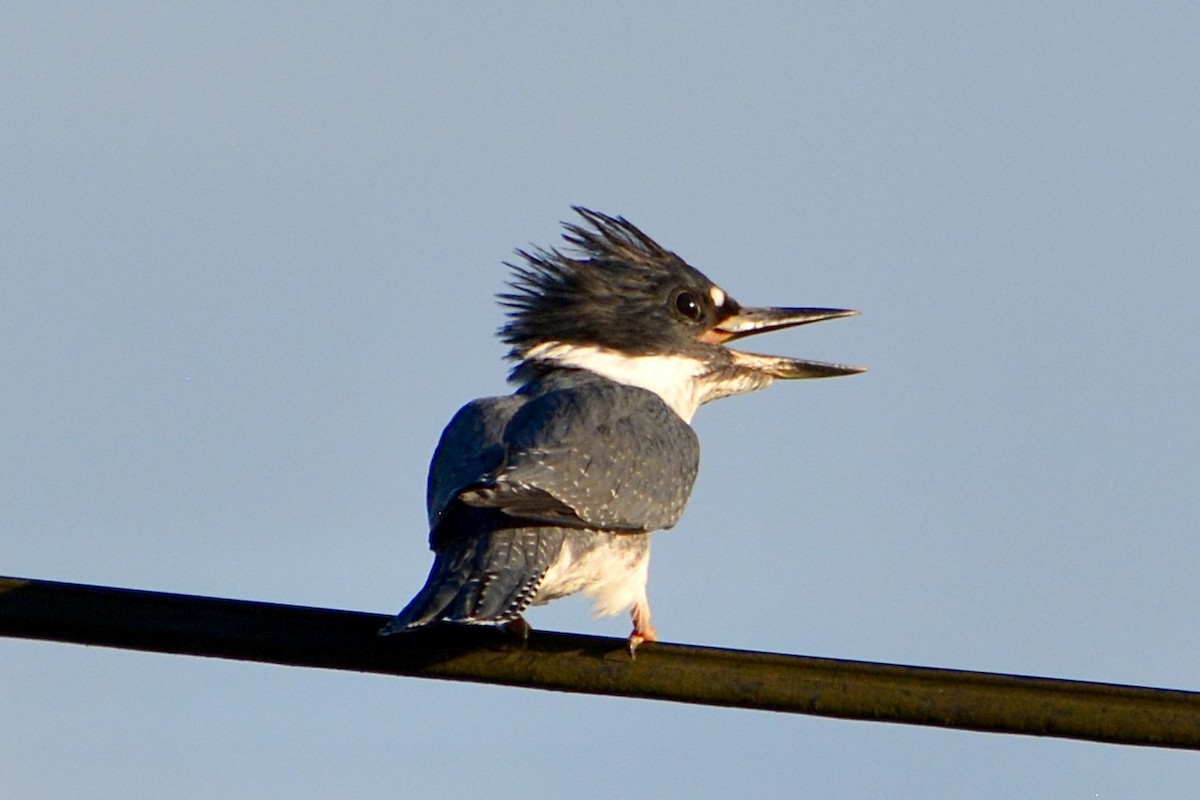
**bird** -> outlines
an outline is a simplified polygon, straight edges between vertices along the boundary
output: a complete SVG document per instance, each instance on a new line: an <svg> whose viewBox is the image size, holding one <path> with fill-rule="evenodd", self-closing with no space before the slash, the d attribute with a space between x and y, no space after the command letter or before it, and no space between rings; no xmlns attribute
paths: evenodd
<svg viewBox="0 0 1200 800"><path fill-rule="evenodd" d="M718 399L762 389L777 379L825 378L864 372L863 367L749 353L725 346L743 337L858 314L852 309L742 306L720 286L626 220L573 205L580 222L563 222L565 248L517 249L507 289L497 297L509 316L498 335L510 348L512 394L477 399L464 405L447 425L433 454L427 482L428 541L435 558L424 587L379 633L387 637L441 623L493 625L527 638L526 608L580 592L591 599L596 617L628 612L633 626L627 644L632 657L641 643L658 641L647 596L651 533L676 526L688 501L699 469L700 443L690 423L699 406Z"/></svg>

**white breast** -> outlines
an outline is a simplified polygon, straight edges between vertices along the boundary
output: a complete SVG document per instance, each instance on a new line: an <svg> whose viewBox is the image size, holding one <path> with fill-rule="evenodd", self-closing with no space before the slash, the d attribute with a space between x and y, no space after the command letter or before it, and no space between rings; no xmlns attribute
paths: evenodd
<svg viewBox="0 0 1200 800"><path fill-rule="evenodd" d="M539 605L561 597L580 592L593 599L593 610L596 616L609 616L629 610L635 603L645 603L650 551L650 534L619 534L602 532L580 531L568 535L558 558L549 568L533 602Z"/></svg>

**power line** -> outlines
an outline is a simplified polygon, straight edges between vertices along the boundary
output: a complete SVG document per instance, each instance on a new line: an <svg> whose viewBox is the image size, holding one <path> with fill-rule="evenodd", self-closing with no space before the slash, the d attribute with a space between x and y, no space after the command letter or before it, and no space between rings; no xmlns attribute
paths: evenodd
<svg viewBox="0 0 1200 800"><path fill-rule="evenodd" d="M389 617L376 614L25 579L0 577L0 635L78 644L404 676L478 682L579 693L620 696L981 731L1048 736L1132 745L1200 749L1200 693L1140 687L665 644L644 645L633 662L622 639L534 631L525 645L489 628L446 626L383 639L375 633Z"/></svg>

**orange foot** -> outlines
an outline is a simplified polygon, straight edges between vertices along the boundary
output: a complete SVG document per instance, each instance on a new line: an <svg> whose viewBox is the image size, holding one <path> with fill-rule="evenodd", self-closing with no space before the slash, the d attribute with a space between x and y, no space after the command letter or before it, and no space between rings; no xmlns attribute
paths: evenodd
<svg viewBox="0 0 1200 800"><path fill-rule="evenodd" d="M654 642L658 641L657 633L650 621L650 610L648 604L644 599L636 603L631 610L631 615L633 622L633 630L628 640L628 647L631 658L636 658L636 648L644 642Z"/></svg>

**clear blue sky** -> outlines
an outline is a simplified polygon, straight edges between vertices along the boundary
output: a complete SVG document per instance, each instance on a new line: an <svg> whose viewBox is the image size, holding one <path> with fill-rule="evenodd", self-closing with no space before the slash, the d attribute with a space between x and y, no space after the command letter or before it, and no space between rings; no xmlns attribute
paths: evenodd
<svg viewBox="0 0 1200 800"><path fill-rule="evenodd" d="M649 590L660 634L674 642L1199 689L1200 457L1200 12L1193 4L736 4L726 8L634 3L269 5L13 3L0 18L0 573L392 613L418 588L428 567L423 506L425 466L443 425L464 400L505 391L496 293L513 247L553 244L573 202L628 217L747 303L848 306L864 315L755 342L766 352L869 364L864 377L787 385L702 408L695 421L704 449L701 478L681 526L657 538ZM944 798L1194 797L1200 778L1197 755L324 672L0 640L0 774L13 797L471 797L768 796ZM530 614L535 627L625 635L625 620L590 620L585 603L566 601Z"/></svg>

